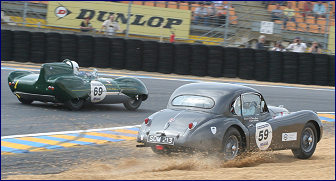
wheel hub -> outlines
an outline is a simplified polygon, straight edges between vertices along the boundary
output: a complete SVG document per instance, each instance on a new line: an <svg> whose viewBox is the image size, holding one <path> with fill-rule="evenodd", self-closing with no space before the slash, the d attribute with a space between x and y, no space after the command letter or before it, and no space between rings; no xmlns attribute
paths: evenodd
<svg viewBox="0 0 336 181"><path fill-rule="evenodd" d="M234 144L231 149L233 153L234 152L235 152L237 148L236 147Z"/></svg>
<svg viewBox="0 0 336 181"><path fill-rule="evenodd" d="M312 137L309 137L308 139L308 143L312 143L313 140Z"/></svg>
<svg viewBox="0 0 336 181"><path fill-rule="evenodd" d="M226 144L225 149L225 159L230 160L235 158L238 153L238 142L239 142L237 137L233 135L231 136L230 136Z"/></svg>
<svg viewBox="0 0 336 181"><path fill-rule="evenodd" d="M310 128L308 128L304 130L303 134L304 134L302 138L302 144L304 145L302 145L305 152L310 152L314 146L314 136L313 138L314 133L312 129Z"/></svg>

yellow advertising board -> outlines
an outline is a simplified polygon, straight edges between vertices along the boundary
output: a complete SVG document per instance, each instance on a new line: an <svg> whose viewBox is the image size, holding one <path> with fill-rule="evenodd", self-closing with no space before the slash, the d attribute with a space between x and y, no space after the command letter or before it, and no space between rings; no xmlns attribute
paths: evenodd
<svg viewBox="0 0 336 181"><path fill-rule="evenodd" d="M48 6L47 21L47 25L74 28L78 28L85 17L91 17L91 23L95 29L99 30L101 27L103 22L108 19L110 15L114 15L121 28L121 31L126 30L128 14L128 4L114 2L100 1L49 1ZM191 11L185 10L137 5L132 4L129 31L130 34L158 36L164 36L166 37L171 35L172 30L175 34L176 38L188 38L189 34L191 15Z"/></svg>

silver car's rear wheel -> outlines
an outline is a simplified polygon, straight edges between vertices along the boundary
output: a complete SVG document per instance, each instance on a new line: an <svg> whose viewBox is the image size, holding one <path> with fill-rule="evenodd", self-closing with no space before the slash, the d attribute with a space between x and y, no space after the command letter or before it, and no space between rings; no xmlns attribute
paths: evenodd
<svg viewBox="0 0 336 181"><path fill-rule="evenodd" d="M235 135L231 135L228 139L224 146L224 151L225 159L232 159L236 157L238 153L238 149L239 145L238 147L239 142L237 137Z"/></svg>
<svg viewBox="0 0 336 181"><path fill-rule="evenodd" d="M224 160L231 160L236 158L243 150L242 138L239 132L236 128L231 127L231 128L228 129L223 139L223 146L222 153Z"/></svg>

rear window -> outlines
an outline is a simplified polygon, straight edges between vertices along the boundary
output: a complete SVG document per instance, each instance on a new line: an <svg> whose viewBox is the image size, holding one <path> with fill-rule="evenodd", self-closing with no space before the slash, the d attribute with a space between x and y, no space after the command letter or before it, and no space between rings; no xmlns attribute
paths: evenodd
<svg viewBox="0 0 336 181"><path fill-rule="evenodd" d="M175 97L172 101L172 105L175 106L195 107L199 108L208 109L212 108L214 106L215 102L211 98L202 96L190 95L182 95Z"/></svg>

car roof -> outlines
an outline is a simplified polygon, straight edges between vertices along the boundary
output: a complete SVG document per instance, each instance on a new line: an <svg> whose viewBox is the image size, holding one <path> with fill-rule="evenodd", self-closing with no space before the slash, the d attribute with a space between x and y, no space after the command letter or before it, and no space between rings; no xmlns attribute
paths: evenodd
<svg viewBox="0 0 336 181"><path fill-rule="evenodd" d="M244 93L257 93L261 94L257 90L252 88L240 85L235 84L223 83L207 82L203 82L201 83L192 83L184 85L176 89L170 98L167 108L175 108L171 104L172 99L180 95L197 95L204 96L212 98L215 102L215 106L211 109L207 110L207 111L221 114L224 111L228 111L229 109L230 104L240 95Z"/></svg>

